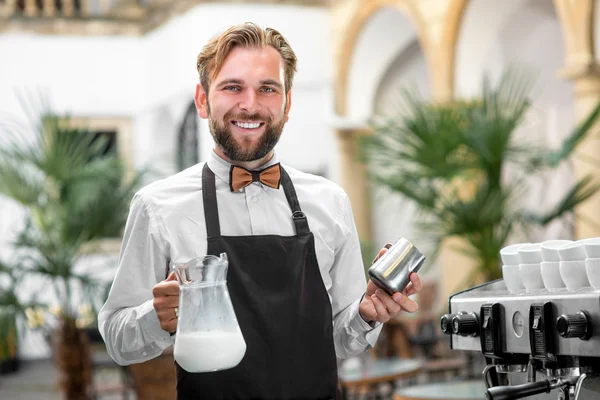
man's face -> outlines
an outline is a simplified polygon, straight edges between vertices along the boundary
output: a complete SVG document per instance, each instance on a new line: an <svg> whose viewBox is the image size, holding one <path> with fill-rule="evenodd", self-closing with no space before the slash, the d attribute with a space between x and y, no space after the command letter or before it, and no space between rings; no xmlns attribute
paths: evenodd
<svg viewBox="0 0 600 400"><path fill-rule="evenodd" d="M210 130L215 142L227 158L233 161L252 161L260 159L272 151L280 137L284 126L288 119L288 114L291 103L291 93L285 93L284 84L284 65L280 54L270 46L259 49L249 49L237 47L231 51L215 79L211 82L208 97L200 84L196 87L196 102L201 118L208 118Z"/></svg>

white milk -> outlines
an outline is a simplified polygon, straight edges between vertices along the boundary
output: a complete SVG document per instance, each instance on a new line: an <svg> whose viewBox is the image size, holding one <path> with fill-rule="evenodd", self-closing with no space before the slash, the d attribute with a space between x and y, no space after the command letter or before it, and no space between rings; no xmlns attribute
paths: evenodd
<svg viewBox="0 0 600 400"><path fill-rule="evenodd" d="M176 334L174 350L174 357L178 364L185 370L189 372L205 372L214 371L231 368L239 364L245 353L246 349L246 345L241 332L207 331Z"/></svg>

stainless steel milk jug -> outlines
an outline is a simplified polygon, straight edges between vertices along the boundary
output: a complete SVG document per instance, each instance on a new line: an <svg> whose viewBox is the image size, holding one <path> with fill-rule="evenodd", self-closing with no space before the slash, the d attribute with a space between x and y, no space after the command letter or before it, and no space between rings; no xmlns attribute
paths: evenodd
<svg viewBox="0 0 600 400"><path fill-rule="evenodd" d="M418 271L426 258L413 244L404 238L400 238L392 247L369 268L368 272L371 279L376 285L384 290L391 295L396 292L402 292L410 281L409 277L410 273Z"/></svg>

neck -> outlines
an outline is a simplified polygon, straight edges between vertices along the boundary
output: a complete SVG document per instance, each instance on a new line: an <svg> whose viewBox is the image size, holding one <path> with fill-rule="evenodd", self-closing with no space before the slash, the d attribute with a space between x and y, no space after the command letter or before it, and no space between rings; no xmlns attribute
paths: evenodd
<svg viewBox="0 0 600 400"><path fill-rule="evenodd" d="M227 157L219 146L215 145L214 151L219 157L228 162L234 165L240 166L246 169L251 170L256 169L261 166L268 162L273 156L275 150L272 150L267 154L263 157L259 159L250 161L233 161Z"/></svg>

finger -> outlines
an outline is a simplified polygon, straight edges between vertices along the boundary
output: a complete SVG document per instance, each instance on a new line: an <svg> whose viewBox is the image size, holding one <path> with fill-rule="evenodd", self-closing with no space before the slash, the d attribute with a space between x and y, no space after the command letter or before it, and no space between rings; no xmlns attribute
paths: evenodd
<svg viewBox="0 0 600 400"><path fill-rule="evenodd" d="M392 245L389 243L388 243L379 251L378 255L374 258L373 263L374 264L377 260L382 257Z"/></svg>
<svg viewBox="0 0 600 400"><path fill-rule="evenodd" d="M370 296L374 294L375 292L379 287L371 280L370 279L367 285L366 296L370 297Z"/></svg>
<svg viewBox="0 0 600 400"><path fill-rule="evenodd" d="M419 292L421 291L423 286L422 283L422 282L419 276L416 272L413 272L409 277L411 281L411 282L414 286L416 291Z"/></svg>
<svg viewBox="0 0 600 400"><path fill-rule="evenodd" d="M179 296L161 296L154 299L153 303L155 310L167 309L171 309L179 306Z"/></svg>
<svg viewBox="0 0 600 400"><path fill-rule="evenodd" d="M404 292L406 296L409 296L420 292L421 291L423 286L421 281L420 278L417 273L414 272L410 274L409 279L410 277L410 282Z"/></svg>
<svg viewBox="0 0 600 400"><path fill-rule="evenodd" d="M406 296L410 296L417 293L413 285L409 281L409 283L403 292L404 295Z"/></svg>
<svg viewBox="0 0 600 400"><path fill-rule="evenodd" d="M167 278L166 281L172 281L177 280L177 278L175 272L171 272Z"/></svg>
<svg viewBox="0 0 600 400"><path fill-rule="evenodd" d="M167 308L161 309L156 312L158 317L160 321L165 322L170 322L170 321L178 318L178 316L175 311L176 307L170 307L172 308Z"/></svg>
<svg viewBox="0 0 600 400"><path fill-rule="evenodd" d="M153 291L153 297L166 296L174 296L179 295L180 291L178 281L163 281L154 286Z"/></svg>
<svg viewBox="0 0 600 400"><path fill-rule="evenodd" d="M383 290L379 289L374 293L377 297L385 307L388 313L392 316L397 315L402 309L402 307L392 299L392 297L387 293Z"/></svg>
<svg viewBox="0 0 600 400"><path fill-rule="evenodd" d="M376 320L380 322L388 322L390 318L389 314L387 310L383 304L375 294L371 296L371 298L375 307L377 315L375 319Z"/></svg>
<svg viewBox="0 0 600 400"><path fill-rule="evenodd" d="M167 322L161 322L160 327L161 325L161 329L165 330L167 332L175 332L177 329L177 319L173 319Z"/></svg>
<svg viewBox="0 0 600 400"><path fill-rule="evenodd" d="M377 313L375 309L374 305L372 301L369 295L369 297L365 297L365 298L361 303L360 308L360 312L363 317L366 321L372 321L376 319Z"/></svg>
<svg viewBox="0 0 600 400"><path fill-rule="evenodd" d="M418 304L409 298L405 295L399 292L397 292L392 296L393 300L401 306L405 311L410 312L414 312L418 310Z"/></svg>

